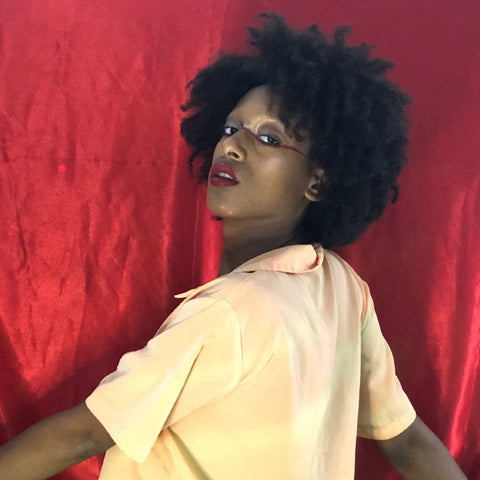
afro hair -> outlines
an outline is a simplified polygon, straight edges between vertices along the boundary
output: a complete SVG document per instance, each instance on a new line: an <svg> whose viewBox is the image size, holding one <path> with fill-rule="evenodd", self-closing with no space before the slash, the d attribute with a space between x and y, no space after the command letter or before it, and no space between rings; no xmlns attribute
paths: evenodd
<svg viewBox="0 0 480 480"><path fill-rule="evenodd" d="M350 32L349 26L337 26L331 43L315 25L305 30L293 31L279 14L271 13L260 15L266 21L261 28L248 27L249 41L253 48L252 54L221 54L217 61L199 72L189 84L189 100L181 107L187 114L181 125L181 134L193 150L188 160L192 172L195 160L201 160L197 173L199 183L207 180L214 149L222 134L225 119L242 97L255 86L266 85L280 100L280 120L299 139L302 131L308 132L310 143L308 158L311 165L321 167L327 179L322 183L318 202L311 202L299 228L304 242L319 242L326 248L346 245L357 239L371 223L381 216L389 202L394 202L398 195L397 178L406 161L405 149L408 142L408 123L404 107L410 103L410 98L384 76L394 66L390 60L370 58L372 47L364 43L356 46L348 46L345 39ZM291 119L295 119L295 125L291 125Z"/></svg>

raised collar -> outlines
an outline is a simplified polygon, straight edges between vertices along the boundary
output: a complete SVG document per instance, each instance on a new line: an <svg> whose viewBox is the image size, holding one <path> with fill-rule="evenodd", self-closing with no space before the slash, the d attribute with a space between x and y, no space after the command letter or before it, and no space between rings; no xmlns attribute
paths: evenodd
<svg viewBox="0 0 480 480"><path fill-rule="evenodd" d="M207 283L183 293L175 295L175 298L189 298L200 293L208 288L221 281L228 275L241 272L272 271L287 273L304 273L313 271L319 268L323 262L324 254L323 248L319 245L303 244L301 245L292 245L273 250L260 255L249 260L238 267L230 273L215 279Z"/></svg>
<svg viewBox="0 0 480 480"><path fill-rule="evenodd" d="M275 271L287 273L304 273L318 269L323 260L323 250L321 246L315 246L308 244L292 245L270 251L253 258L244 263L232 271L232 273L239 272L270 271Z"/></svg>

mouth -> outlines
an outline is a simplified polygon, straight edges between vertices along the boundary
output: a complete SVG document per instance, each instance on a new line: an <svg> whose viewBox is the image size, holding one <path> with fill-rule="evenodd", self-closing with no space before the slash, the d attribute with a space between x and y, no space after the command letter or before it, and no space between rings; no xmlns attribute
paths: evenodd
<svg viewBox="0 0 480 480"><path fill-rule="evenodd" d="M234 186L239 183L237 179L234 171L232 167L226 164L218 164L213 166L210 172L210 184L213 186L223 187L226 186Z"/></svg>

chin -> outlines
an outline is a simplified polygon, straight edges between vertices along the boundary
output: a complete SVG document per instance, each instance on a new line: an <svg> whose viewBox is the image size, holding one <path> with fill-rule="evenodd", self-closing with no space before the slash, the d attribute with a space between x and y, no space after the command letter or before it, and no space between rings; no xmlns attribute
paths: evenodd
<svg viewBox="0 0 480 480"><path fill-rule="evenodd" d="M222 220L230 218L235 218L233 214L232 210L226 209L219 209L217 208L213 209L209 207L209 211L211 212L213 218L217 220Z"/></svg>
<svg viewBox="0 0 480 480"><path fill-rule="evenodd" d="M211 212L213 216L218 217L224 218L229 216L230 217L232 216L233 210L225 201L221 201L216 195L213 195L209 192L207 196L207 209Z"/></svg>

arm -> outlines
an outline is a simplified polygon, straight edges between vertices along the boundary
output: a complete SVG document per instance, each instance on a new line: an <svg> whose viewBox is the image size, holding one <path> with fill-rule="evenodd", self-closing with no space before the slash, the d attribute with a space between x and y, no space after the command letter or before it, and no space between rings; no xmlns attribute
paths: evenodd
<svg viewBox="0 0 480 480"><path fill-rule="evenodd" d="M374 441L378 449L401 476L407 480L467 480L465 476L444 446L431 430L417 417L413 424L398 436L388 440Z"/></svg>
<svg viewBox="0 0 480 480"><path fill-rule="evenodd" d="M40 480L48 478L65 469L97 454L102 453L115 444L105 429L87 408L84 402L71 409L49 417L34 425L0 448L0 480Z"/></svg>

